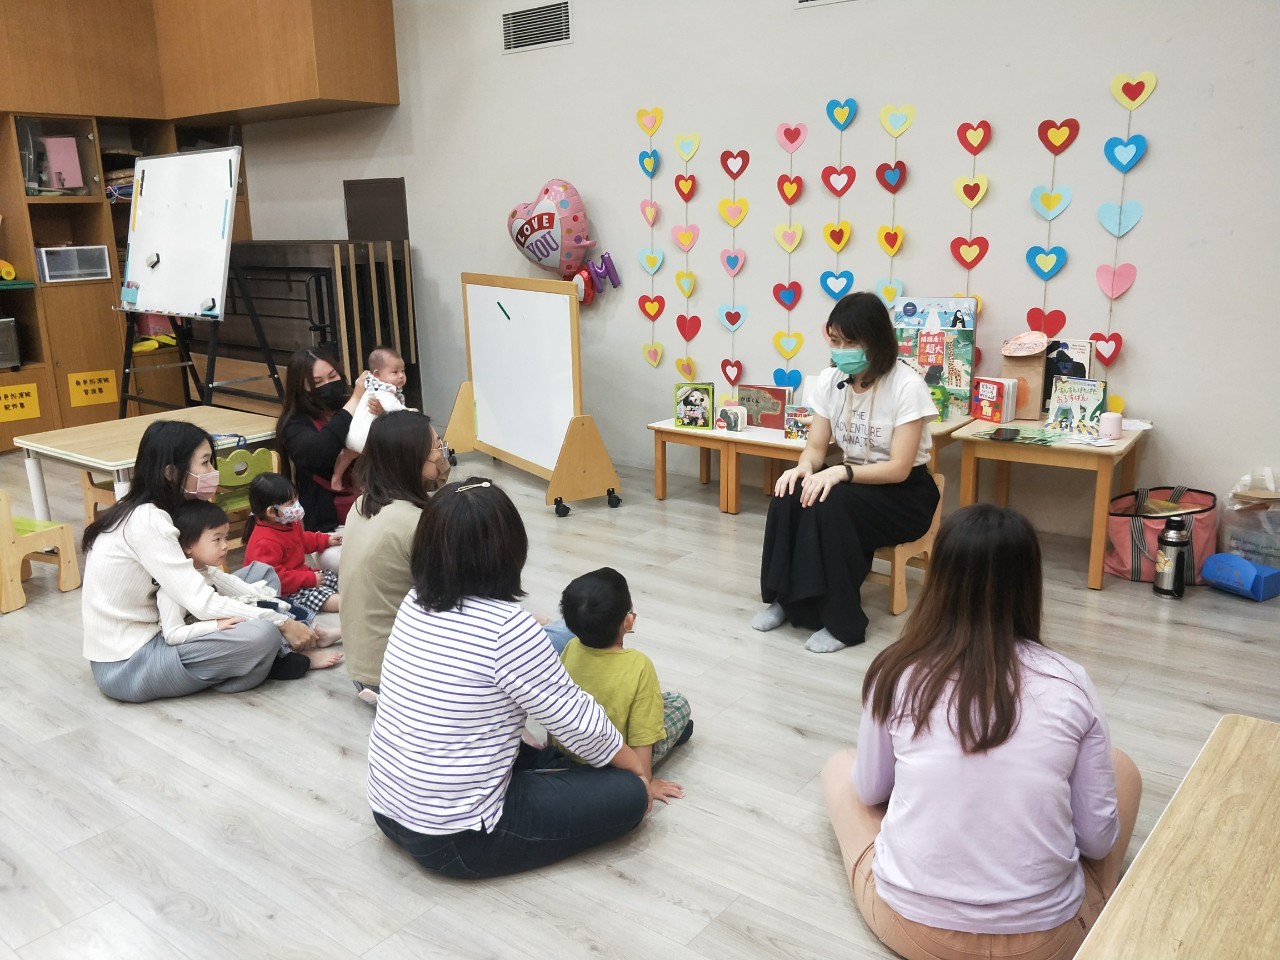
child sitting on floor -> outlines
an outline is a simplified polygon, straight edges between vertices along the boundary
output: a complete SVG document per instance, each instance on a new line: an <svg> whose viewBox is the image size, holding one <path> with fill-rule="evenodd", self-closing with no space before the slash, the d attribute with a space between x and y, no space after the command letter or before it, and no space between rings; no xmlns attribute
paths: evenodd
<svg viewBox="0 0 1280 960"><path fill-rule="evenodd" d="M304 508L298 503L296 489L288 477L267 471L254 478L249 485L249 504L252 515L245 553L246 563L260 561L272 567L280 578L282 595L287 602L301 606L314 613L339 611L338 576L334 571L309 567L306 563L307 554L323 552L327 547L342 544L342 535L307 531L303 527Z"/></svg>
<svg viewBox="0 0 1280 960"><path fill-rule="evenodd" d="M627 582L620 572L607 567L587 573L570 582L562 594L561 608L565 623L575 636L560 655L569 676L602 706L627 743L638 755L648 777L652 778L652 769L675 748L690 739L693 729L689 703L682 694L661 691L652 661L640 651L624 649L625 635L633 631L636 618ZM666 802L683 796L683 789L676 783L651 778L651 795Z"/></svg>
<svg viewBox="0 0 1280 960"><path fill-rule="evenodd" d="M278 625L290 618L289 605L280 599L275 588L262 580L252 582L224 572L221 568L228 551L229 520L223 509L210 501L187 500L174 515L179 544L196 569L216 592L244 603L276 610L278 615L267 618ZM242 620L238 617L197 621L161 587L156 596L162 631L168 645L179 645L231 627ZM269 676L276 679L295 679L311 669L326 669L342 661L343 653L317 649L296 652L282 639L281 650ZM315 629L320 647L330 646L338 637L335 630ZM246 574L251 577L256 571L246 567Z"/></svg>
<svg viewBox="0 0 1280 960"><path fill-rule="evenodd" d="M367 368L370 372L364 378L365 394L354 412L345 440L345 447L337 456L330 484L336 490L344 490L343 477L350 465L363 451L371 424L377 415L370 408L370 402L375 399L380 405L382 414L405 409L403 389L407 381L404 359L392 347L378 346L368 356Z"/></svg>

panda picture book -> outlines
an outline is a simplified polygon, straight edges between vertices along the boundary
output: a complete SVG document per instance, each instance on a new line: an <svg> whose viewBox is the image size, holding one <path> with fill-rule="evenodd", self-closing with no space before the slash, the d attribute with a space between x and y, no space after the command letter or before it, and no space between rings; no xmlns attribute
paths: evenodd
<svg viewBox="0 0 1280 960"><path fill-rule="evenodd" d="M714 426L714 385L710 383L681 383L674 386L674 416L675 426L685 428L711 430Z"/></svg>

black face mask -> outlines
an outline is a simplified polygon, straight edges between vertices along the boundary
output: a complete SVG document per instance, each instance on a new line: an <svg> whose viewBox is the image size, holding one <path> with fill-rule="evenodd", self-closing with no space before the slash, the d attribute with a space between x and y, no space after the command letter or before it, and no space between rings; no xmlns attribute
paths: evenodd
<svg viewBox="0 0 1280 960"><path fill-rule="evenodd" d="M312 395L316 402L324 409L332 411L340 410L351 394L346 384L339 380L330 382L318 387L313 388Z"/></svg>

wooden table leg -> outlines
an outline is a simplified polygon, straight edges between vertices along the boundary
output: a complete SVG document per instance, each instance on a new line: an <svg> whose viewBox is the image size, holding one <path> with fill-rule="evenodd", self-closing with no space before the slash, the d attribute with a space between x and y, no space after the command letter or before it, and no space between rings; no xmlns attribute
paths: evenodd
<svg viewBox="0 0 1280 960"><path fill-rule="evenodd" d="M1011 463L1007 461L996 461L996 478L995 503L1000 506L1007 506L1009 498Z"/></svg>
<svg viewBox="0 0 1280 960"><path fill-rule="evenodd" d="M699 480L700 484L705 485L710 482L711 468L711 449L707 447L699 448Z"/></svg>
<svg viewBox="0 0 1280 960"><path fill-rule="evenodd" d="M661 433L654 431L654 494L656 500L665 500L667 493L666 443Z"/></svg>
<svg viewBox="0 0 1280 960"><path fill-rule="evenodd" d="M970 443L962 443L962 460L961 464L959 506L966 506L976 502L976 491L978 480L978 459L975 453L974 445Z"/></svg>
<svg viewBox="0 0 1280 960"><path fill-rule="evenodd" d="M1120 465L1119 478L1121 492L1128 492L1136 489L1137 449L1136 443L1123 459Z"/></svg>
<svg viewBox="0 0 1280 960"><path fill-rule="evenodd" d="M1114 466L1114 458L1099 455L1096 459L1096 480L1091 535L1088 575L1088 585L1091 589L1100 590L1103 585L1103 564L1106 542L1106 529L1111 495Z"/></svg>
<svg viewBox="0 0 1280 960"><path fill-rule="evenodd" d="M740 508L740 476L739 472L740 458L735 444L730 442L723 445L721 449L720 466L721 510L726 513L737 514Z"/></svg>

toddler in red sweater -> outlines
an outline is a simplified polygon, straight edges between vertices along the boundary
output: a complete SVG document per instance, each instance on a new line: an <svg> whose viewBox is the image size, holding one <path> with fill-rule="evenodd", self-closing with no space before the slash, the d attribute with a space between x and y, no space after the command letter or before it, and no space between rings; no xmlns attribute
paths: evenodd
<svg viewBox="0 0 1280 960"><path fill-rule="evenodd" d="M281 580L281 595L286 601L306 608L314 613L340 611L337 572L307 567L306 556L342 543L342 535L308 531L303 528L304 509L298 502L296 489L291 481L281 474L268 472L253 478L249 488L249 504L253 520L245 551L245 563L259 561L270 564Z"/></svg>

